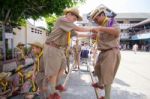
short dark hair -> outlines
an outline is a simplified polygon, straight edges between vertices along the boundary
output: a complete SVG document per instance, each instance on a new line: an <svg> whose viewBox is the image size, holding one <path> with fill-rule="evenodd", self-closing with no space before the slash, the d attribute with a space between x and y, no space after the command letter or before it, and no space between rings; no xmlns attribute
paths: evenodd
<svg viewBox="0 0 150 99"><path fill-rule="evenodd" d="M103 11L97 16L101 16L103 14L105 17L105 12Z"/></svg>
<svg viewBox="0 0 150 99"><path fill-rule="evenodd" d="M71 12L67 12L66 14L70 13L72 15L76 16L78 20L79 17L75 14Z"/></svg>

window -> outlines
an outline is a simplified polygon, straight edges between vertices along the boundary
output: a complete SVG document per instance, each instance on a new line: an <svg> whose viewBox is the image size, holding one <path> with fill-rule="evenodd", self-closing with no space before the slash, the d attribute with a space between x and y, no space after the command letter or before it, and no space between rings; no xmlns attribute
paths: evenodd
<svg viewBox="0 0 150 99"><path fill-rule="evenodd" d="M42 34L42 31L40 29L40 34Z"/></svg>
<svg viewBox="0 0 150 99"><path fill-rule="evenodd" d="M38 33L37 29L35 29L35 33Z"/></svg>
<svg viewBox="0 0 150 99"><path fill-rule="evenodd" d="M40 34L40 32L37 28L37 33Z"/></svg>
<svg viewBox="0 0 150 99"><path fill-rule="evenodd" d="M31 28L31 32L33 33L42 34L42 30L34 28Z"/></svg>
<svg viewBox="0 0 150 99"><path fill-rule="evenodd" d="M34 28L31 28L31 32L34 32Z"/></svg>
<svg viewBox="0 0 150 99"><path fill-rule="evenodd" d="M123 23L123 21L116 21L119 23Z"/></svg>

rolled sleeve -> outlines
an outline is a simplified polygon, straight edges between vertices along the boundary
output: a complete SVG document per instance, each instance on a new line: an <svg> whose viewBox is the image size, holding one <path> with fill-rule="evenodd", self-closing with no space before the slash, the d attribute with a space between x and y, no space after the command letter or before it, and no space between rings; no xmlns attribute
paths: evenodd
<svg viewBox="0 0 150 99"><path fill-rule="evenodd" d="M76 36L77 36L77 32L73 30L71 32L71 37Z"/></svg>
<svg viewBox="0 0 150 99"><path fill-rule="evenodd" d="M71 22L62 21L61 20L59 28L60 27L63 31L67 32L71 32L76 26L75 24Z"/></svg>

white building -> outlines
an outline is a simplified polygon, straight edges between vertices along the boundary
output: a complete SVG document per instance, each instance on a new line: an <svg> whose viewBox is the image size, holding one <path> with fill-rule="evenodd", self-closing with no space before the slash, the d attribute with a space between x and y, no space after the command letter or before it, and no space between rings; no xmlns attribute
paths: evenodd
<svg viewBox="0 0 150 99"><path fill-rule="evenodd" d="M119 24L121 31L121 40L129 40L129 33L126 32L126 29L133 26L138 23L148 18L150 18L150 13L117 13L116 19Z"/></svg>
<svg viewBox="0 0 150 99"><path fill-rule="evenodd" d="M37 41L41 43L44 43L47 37L47 33L49 33L47 31L41 28L37 27L36 27L28 22L27 25L28 26L22 26L21 29L16 28L13 30L15 34L13 38L14 40L14 47L16 47L19 41L20 42L21 42L25 44L31 43ZM10 42L9 44L11 44Z"/></svg>

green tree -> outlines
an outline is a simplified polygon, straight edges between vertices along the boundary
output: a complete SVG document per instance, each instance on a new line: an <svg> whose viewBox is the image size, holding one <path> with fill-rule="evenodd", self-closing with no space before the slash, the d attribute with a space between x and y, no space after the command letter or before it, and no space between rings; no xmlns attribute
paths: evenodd
<svg viewBox="0 0 150 99"><path fill-rule="evenodd" d="M4 45L3 50L5 51L5 40L4 35L6 28L7 27L11 28L10 30L12 31L12 28L16 27L22 23L22 22L24 23L26 21L22 21L29 18L37 19L41 17L47 16L54 13L57 15L60 15L66 7L70 7L74 5L83 0L0 0L0 5L1 3L0 10L0 20L2 27L3 40ZM4 55L4 59L5 57L7 55ZM7 52L3 52L5 53Z"/></svg>
<svg viewBox="0 0 150 99"><path fill-rule="evenodd" d="M74 5L81 1L84 1L82 0L0 0L0 5L1 3L0 10L0 21L4 22L2 23L4 24L8 22L17 23L19 23L17 22L23 19L31 18L36 19L41 17L44 16L55 13L56 15L60 15L62 12L64 8L73 6Z"/></svg>
<svg viewBox="0 0 150 99"><path fill-rule="evenodd" d="M52 30L54 23L55 23L58 16L55 14L51 14L53 15L47 16L45 18L48 28L49 32Z"/></svg>

